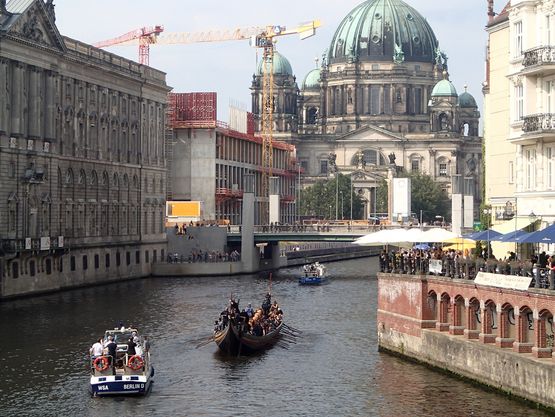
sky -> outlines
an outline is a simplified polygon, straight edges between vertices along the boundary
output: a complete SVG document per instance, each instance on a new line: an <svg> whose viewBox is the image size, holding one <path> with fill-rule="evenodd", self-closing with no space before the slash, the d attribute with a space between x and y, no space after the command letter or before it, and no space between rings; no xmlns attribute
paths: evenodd
<svg viewBox="0 0 555 417"><path fill-rule="evenodd" d="M320 58L329 45L340 22L362 0L288 0L272 1L250 0L94 0L55 0L57 25L61 34L90 44L112 38L144 26L163 25L165 32L194 32L242 27L277 25L294 27L303 22L319 19L323 23L314 37L304 40L295 35L280 37L277 46L278 51L289 59L299 87L307 73L316 66L314 58ZM246 40L182 45L152 45L150 51L150 65L167 73L167 83L177 92L213 91L218 92L218 120L227 121L227 109L231 101L250 111L251 103L249 88L256 68L257 53ZM487 2L483 0L404 0L428 20L440 43L440 47L448 56L450 78L459 94L463 92L465 83L477 101L481 112L483 101L481 87L484 78L486 38ZM106 50L130 59L138 60L138 46L113 46ZM498 0L494 11L499 12L504 4Z"/></svg>

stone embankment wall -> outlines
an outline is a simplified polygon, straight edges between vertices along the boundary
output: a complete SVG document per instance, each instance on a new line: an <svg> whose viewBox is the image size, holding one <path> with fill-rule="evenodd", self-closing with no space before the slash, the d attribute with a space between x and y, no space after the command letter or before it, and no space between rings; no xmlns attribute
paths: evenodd
<svg viewBox="0 0 555 417"><path fill-rule="evenodd" d="M385 274L378 274L378 310L377 315L379 348L410 358L473 380L548 408L555 409L555 363L552 357L552 332L546 324L552 321L555 304L555 297L544 290L517 291L476 285L471 281L447 279L443 277Z"/></svg>

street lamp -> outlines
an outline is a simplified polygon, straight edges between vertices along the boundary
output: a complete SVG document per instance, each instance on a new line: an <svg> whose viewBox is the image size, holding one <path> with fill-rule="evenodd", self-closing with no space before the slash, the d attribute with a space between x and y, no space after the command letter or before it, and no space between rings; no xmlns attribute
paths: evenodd
<svg viewBox="0 0 555 417"><path fill-rule="evenodd" d="M352 223L353 220L353 177L352 173L350 177L351 181L351 215L350 219Z"/></svg>
<svg viewBox="0 0 555 417"><path fill-rule="evenodd" d="M344 204L343 195L343 191L339 191L341 199L341 220L344 220L344 206L343 202Z"/></svg>

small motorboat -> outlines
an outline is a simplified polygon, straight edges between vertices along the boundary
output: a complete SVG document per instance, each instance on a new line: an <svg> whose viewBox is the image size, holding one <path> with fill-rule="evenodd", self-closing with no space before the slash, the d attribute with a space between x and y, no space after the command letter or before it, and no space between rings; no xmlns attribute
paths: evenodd
<svg viewBox="0 0 555 417"><path fill-rule="evenodd" d="M103 338L99 341L104 347L101 355L91 356L90 361L90 391L92 396L123 395L144 395L149 392L153 382L154 372L150 359L150 343L138 333L137 329L121 327L106 331ZM115 351L115 356L110 355L110 348ZM131 347L136 351L133 353L129 351ZM112 343L116 345L110 347Z"/></svg>
<svg viewBox="0 0 555 417"><path fill-rule="evenodd" d="M318 262L308 265L303 266L303 273L304 275L299 278L299 284L304 285L318 285L324 282L326 278L326 267Z"/></svg>
<svg viewBox="0 0 555 417"><path fill-rule="evenodd" d="M272 347L280 338L280 333L283 326L283 313L275 301L271 305L271 295L268 293L262 307L256 310L252 310L252 317L246 309L241 312L239 310L238 302L231 299L228 307L220 314L220 318L215 322L214 334L213 338L220 350L229 355L238 356L252 354Z"/></svg>

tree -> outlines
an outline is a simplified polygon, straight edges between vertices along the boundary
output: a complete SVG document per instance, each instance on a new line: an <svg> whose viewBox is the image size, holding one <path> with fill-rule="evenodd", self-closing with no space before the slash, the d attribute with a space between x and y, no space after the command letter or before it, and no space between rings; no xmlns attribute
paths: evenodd
<svg viewBox="0 0 555 417"><path fill-rule="evenodd" d="M435 182L433 178L427 174L415 173L408 174L404 171L399 174L400 177L407 177L411 179L411 211L418 216L422 210L422 221L430 222L435 220L436 216L440 216L449 222L451 216L450 209L449 198L445 192L441 188L439 184ZM377 210L383 212L388 212L388 184L384 179L377 190Z"/></svg>
<svg viewBox="0 0 555 417"><path fill-rule="evenodd" d="M351 186L351 178L339 173L335 178L327 180L322 180L307 188L301 191L300 204L300 213L304 216L311 216L334 220L336 212L336 202L337 204L337 211L339 219L350 219L351 213L351 198L353 205L353 219L361 219L363 215L363 204L362 200L354 191Z"/></svg>

